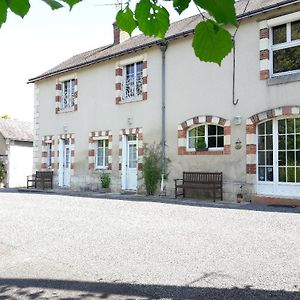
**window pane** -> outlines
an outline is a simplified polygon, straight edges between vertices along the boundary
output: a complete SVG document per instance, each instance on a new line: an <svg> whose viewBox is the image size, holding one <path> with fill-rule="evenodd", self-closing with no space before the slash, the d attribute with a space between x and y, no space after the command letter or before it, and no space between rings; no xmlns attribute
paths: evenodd
<svg viewBox="0 0 300 300"><path fill-rule="evenodd" d="M286 182L286 168L284 167L280 167L279 170L279 181L282 182Z"/></svg>
<svg viewBox="0 0 300 300"><path fill-rule="evenodd" d="M273 27L273 45L278 44L286 42L287 39L286 24L282 24L284 25L278 25L280 26Z"/></svg>
<svg viewBox="0 0 300 300"><path fill-rule="evenodd" d="M297 151L296 154L296 165L300 167L300 151Z"/></svg>
<svg viewBox="0 0 300 300"><path fill-rule="evenodd" d="M136 139L136 135L128 135L128 141L135 141Z"/></svg>
<svg viewBox="0 0 300 300"><path fill-rule="evenodd" d="M296 182L300 182L300 168L296 168Z"/></svg>
<svg viewBox="0 0 300 300"><path fill-rule="evenodd" d="M217 131L218 135L224 135L224 128L220 126L217 126Z"/></svg>
<svg viewBox="0 0 300 300"><path fill-rule="evenodd" d="M208 148L211 148L216 147L216 137L209 137L208 140Z"/></svg>
<svg viewBox="0 0 300 300"><path fill-rule="evenodd" d="M300 39L300 21L295 21L297 22L292 22L291 25L291 40L295 40Z"/></svg>
<svg viewBox="0 0 300 300"><path fill-rule="evenodd" d="M205 126L203 125L201 126L200 126L196 128L195 127L196 133L196 135L199 136L205 136Z"/></svg>
<svg viewBox="0 0 300 300"><path fill-rule="evenodd" d="M271 151L266 151L266 164L269 165L273 165L273 152Z"/></svg>
<svg viewBox="0 0 300 300"><path fill-rule="evenodd" d="M287 182L295 182L295 168L293 167L288 167L287 170Z"/></svg>
<svg viewBox="0 0 300 300"><path fill-rule="evenodd" d="M296 137L296 149L299 149L300 151L300 134L297 134Z"/></svg>
<svg viewBox="0 0 300 300"><path fill-rule="evenodd" d="M136 67L138 75L140 73L142 73L143 66L143 62L138 62L137 64L136 62Z"/></svg>
<svg viewBox="0 0 300 300"><path fill-rule="evenodd" d="M208 125L208 135L216 135L216 126L214 125Z"/></svg>
<svg viewBox="0 0 300 300"><path fill-rule="evenodd" d="M293 151L287 151L287 165L290 166L295 166L295 152Z"/></svg>
<svg viewBox="0 0 300 300"><path fill-rule="evenodd" d="M224 137L223 136L219 136L217 139L217 147L224 147Z"/></svg>
<svg viewBox="0 0 300 300"><path fill-rule="evenodd" d="M193 137L191 138L189 138L189 148L195 148L195 138Z"/></svg>
<svg viewBox="0 0 300 300"><path fill-rule="evenodd" d="M265 167L259 167L258 170L258 180L261 181L265 181Z"/></svg>
<svg viewBox="0 0 300 300"><path fill-rule="evenodd" d="M300 133L300 118L296 118L295 120L296 124L296 133Z"/></svg>
<svg viewBox="0 0 300 300"><path fill-rule="evenodd" d="M267 123L266 121L266 134L272 134L273 133L272 130L272 121L268 121Z"/></svg>
<svg viewBox="0 0 300 300"><path fill-rule="evenodd" d="M267 174L266 173L267 181L273 181L273 167L267 167L266 171L268 172L266 172Z"/></svg>
<svg viewBox="0 0 300 300"><path fill-rule="evenodd" d="M286 132L286 123L285 121L287 120L279 120L278 123L278 130L279 134L285 134Z"/></svg>
<svg viewBox="0 0 300 300"><path fill-rule="evenodd" d="M294 46L296 47L292 47L273 51L273 73L278 73L290 71L299 70L300 68L300 46Z"/></svg>
<svg viewBox="0 0 300 300"><path fill-rule="evenodd" d="M265 152L263 151L259 151L258 154L258 164L261 165L265 165Z"/></svg>
<svg viewBox="0 0 300 300"><path fill-rule="evenodd" d="M265 134L265 123L258 125L258 134L261 135Z"/></svg>
<svg viewBox="0 0 300 300"><path fill-rule="evenodd" d="M294 119L287 119L287 133L294 133Z"/></svg>
<svg viewBox="0 0 300 300"><path fill-rule="evenodd" d="M286 166L286 152L284 151L279 151L278 154L279 158L278 156L278 162L279 166Z"/></svg>
<svg viewBox="0 0 300 300"><path fill-rule="evenodd" d="M265 148L265 137L263 136L259 136L258 139L258 149L260 150L264 150Z"/></svg>
<svg viewBox="0 0 300 300"><path fill-rule="evenodd" d="M273 148L273 137L271 136L266 136L266 149L268 150L272 150Z"/></svg>
<svg viewBox="0 0 300 300"><path fill-rule="evenodd" d="M280 151L281 150L285 150L286 148L286 140L285 142L286 136L284 135L280 136L278 136L278 142Z"/></svg>
<svg viewBox="0 0 300 300"><path fill-rule="evenodd" d="M294 135L288 135L287 138L287 150L290 150L295 148L295 139Z"/></svg>

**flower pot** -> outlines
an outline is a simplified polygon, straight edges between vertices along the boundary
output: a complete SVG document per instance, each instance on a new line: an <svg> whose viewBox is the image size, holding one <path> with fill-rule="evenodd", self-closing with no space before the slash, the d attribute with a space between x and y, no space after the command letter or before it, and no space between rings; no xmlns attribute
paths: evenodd
<svg viewBox="0 0 300 300"><path fill-rule="evenodd" d="M195 148L196 151L208 151L208 148L207 147L204 147L200 148Z"/></svg>
<svg viewBox="0 0 300 300"><path fill-rule="evenodd" d="M4 183L2 181L0 184L0 188L4 188Z"/></svg>
<svg viewBox="0 0 300 300"><path fill-rule="evenodd" d="M239 193L237 195L237 203L241 203L243 200L243 194Z"/></svg>

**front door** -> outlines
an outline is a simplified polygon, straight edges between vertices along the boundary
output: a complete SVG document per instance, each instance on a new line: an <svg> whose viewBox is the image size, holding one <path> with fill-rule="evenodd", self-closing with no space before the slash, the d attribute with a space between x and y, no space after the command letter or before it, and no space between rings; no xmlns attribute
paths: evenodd
<svg viewBox="0 0 300 300"><path fill-rule="evenodd" d="M59 177L59 186L64 187L69 187L70 185L70 171L71 165L70 161L71 155L70 143L69 139L61 139L60 148L60 153L59 151L60 157Z"/></svg>
<svg viewBox="0 0 300 300"><path fill-rule="evenodd" d="M285 118L283 119L276 119L267 121L258 125L257 158L257 169L258 179L257 192L261 194L265 194L287 196L300 196L300 118Z"/></svg>
<svg viewBox="0 0 300 300"><path fill-rule="evenodd" d="M137 160L138 156L137 149L137 142L136 135L125 135L123 136L122 159L122 189L127 190L134 190L134 192L137 188Z"/></svg>

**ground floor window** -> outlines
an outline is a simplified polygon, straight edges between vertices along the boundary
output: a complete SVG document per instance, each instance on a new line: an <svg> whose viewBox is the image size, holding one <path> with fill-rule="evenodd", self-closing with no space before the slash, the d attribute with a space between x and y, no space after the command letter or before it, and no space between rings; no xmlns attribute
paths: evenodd
<svg viewBox="0 0 300 300"><path fill-rule="evenodd" d="M96 169L100 169L107 168L108 166L108 139L101 139L103 140L98 140L96 143Z"/></svg>

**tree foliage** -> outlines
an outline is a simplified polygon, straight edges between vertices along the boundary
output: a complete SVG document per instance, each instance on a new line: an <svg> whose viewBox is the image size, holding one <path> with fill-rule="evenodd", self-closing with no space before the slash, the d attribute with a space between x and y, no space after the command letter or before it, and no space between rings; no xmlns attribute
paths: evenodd
<svg viewBox="0 0 300 300"><path fill-rule="evenodd" d="M207 62L213 62L220 65L224 57L229 54L233 46L232 38L228 30L223 27L229 25L237 26L237 19L234 4L235 0L138 0L134 9L128 1L126 6L117 13L116 20L118 26L123 30L131 34L137 28L146 35L158 37L163 39L170 25L169 12L162 4L166 1L172 1L174 10L175 9L179 15L191 5L196 5L203 18L196 27L193 39L193 46L196 56L201 60ZM9 10L23 18L28 12L30 8L30 4L29 0L0 0L0 27L6 21L7 15L7 11ZM50 6L53 10L58 9L66 5L70 8L84 0L40 0Z"/></svg>

